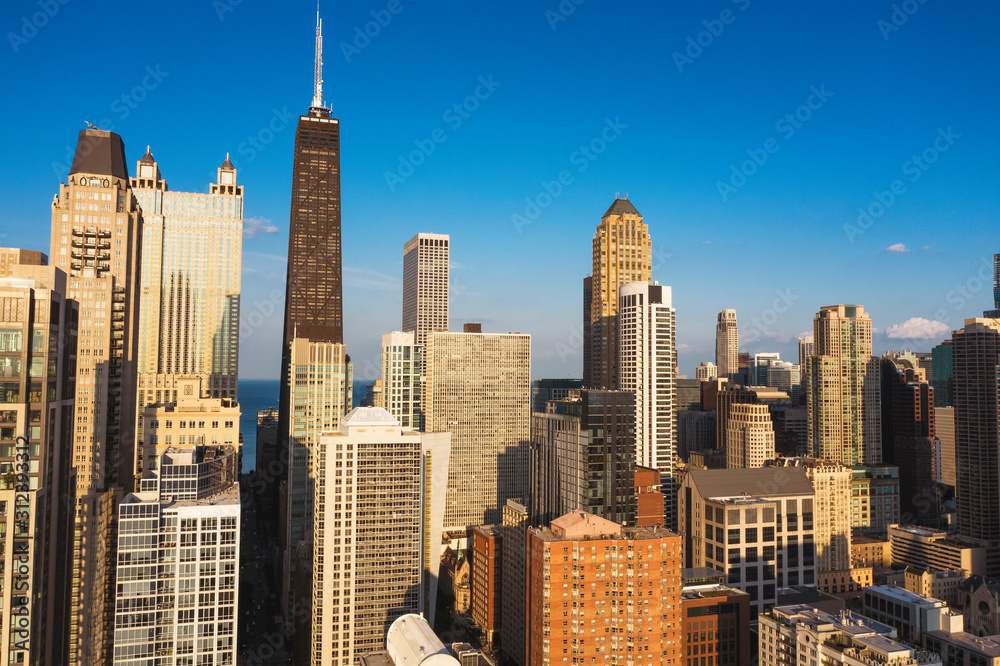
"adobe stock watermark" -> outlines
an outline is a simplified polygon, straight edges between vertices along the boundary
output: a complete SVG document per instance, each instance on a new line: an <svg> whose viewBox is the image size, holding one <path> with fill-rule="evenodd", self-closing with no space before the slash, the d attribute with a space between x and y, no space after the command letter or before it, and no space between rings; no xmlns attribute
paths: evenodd
<svg viewBox="0 0 1000 666"><path fill-rule="evenodd" d="M561 0L554 10L550 9L545 11L544 15L550 26L551 30L555 31L560 23L564 22L576 11L577 7L583 4L586 0Z"/></svg>
<svg viewBox="0 0 1000 666"><path fill-rule="evenodd" d="M443 127L437 127L429 133L429 137L415 139L413 143L417 147L406 155L398 155L398 164L395 170L388 170L383 173L391 193L395 191L397 186L403 183L436 151L437 147L449 138L448 132ZM485 101L503 84L493 79L493 73L487 76L478 76L478 83L472 94L446 108L442 115L442 119L448 126L452 132L457 131Z"/></svg>
<svg viewBox="0 0 1000 666"><path fill-rule="evenodd" d="M892 34L900 30L908 21L928 0L905 0L902 2L891 6L892 11L887 19L880 18L876 24L886 43Z"/></svg>
<svg viewBox="0 0 1000 666"><path fill-rule="evenodd" d="M842 226L849 243L853 244L857 237L861 236L878 220L883 217L899 198L907 192L907 187L903 179L896 179L891 182L886 190L874 190L873 201L866 205L858 207L858 216L855 222L847 222ZM939 159L942 154L948 151L961 136L953 131L949 125L947 129L939 127L936 136L928 147L919 153L914 154L900 166L902 173L912 183L917 182Z"/></svg>
<svg viewBox="0 0 1000 666"><path fill-rule="evenodd" d="M62 6L67 5L70 0L38 0L37 5L40 10L28 15L22 16L18 32L7 32L7 38L15 54L32 39L58 14Z"/></svg>
<svg viewBox="0 0 1000 666"><path fill-rule="evenodd" d="M728 201L729 197L743 187L753 175L768 162L771 156L779 151L781 146L777 138L771 137L764 141L761 148L751 148L746 150L748 158L738 166L734 163L730 167L730 175L727 181L720 180L715 183L723 202ZM834 93L826 89L825 84L821 84L818 88L814 85L810 87L810 94L802 105L778 119L774 125L774 130L786 141L790 140L813 116L815 112L821 109Z"/></svg>
<svg viewBox="0 0 1000 666"><path fill-rule="evenodd" d="M270 119L256 133L249 135L237 145L237 154L247 157L243 164L253 161L258 154L274 141L276 135L288 127L297 116L288 112L287 107L278 108L274 106ZM238 169L242 165L238 162L234 162Z"/></svg>
<svg viewBox="0 0 1000 666"><path fill-rule="evenodd" d="M535 196L525 198L525 208L520 212L511 213L511 220L517 233L523 233L523 227L530 225L554 202L575 179L573 172L568 169L563 169L551 180L542 180L541 189ZM573 151L569 157L570 165L576 167L576 173L583 173L602 154L607 150L608 146L619 138L628 125L620 121L620 117L605 118L604 126L596 136Z"/></svg>
<svg viewBox="0 0 1000 666"><path fill-rule="evenodd" d="M778 288L775 292L776 296L771 305L756 316L750 318L751 327L745 332L741 343L753 343L762 339L766 333L771 332L771 328L778 320L780 315L786 313L794 302L801 298L792 293L790 287L782 291Z"/></svg>
<svg viewBox="0 0 1000 666"><path fill-rule="evenodd" d="M727 8L722 10L717 18L703 20L702 24L705 29L694 35L689 35L686 39L686 46L683 53L674 50L672 57L679 73L683 73L686 66L691 64L705 52L725 30L726 26L734 23L739 14ZM750 0L730 0L737 5L740 12L744 11L751 5Z"/></svg>
<svg viewBox="0 0 1000 666"><path fill-rule="evenodd" d="M116 127L116 121L124 121L171 73L162 71L161 65L154 66L150 65L145 68L145 73L138 84L114 99L110 105L110 111L115 114L115 118L105 117L95 124L98 129L106 131L114 131ZM56 178L63 178L68 171L72 163L74 155L77 149L82 150L85 156L95 147L93 142L83 142L77 147L67 145L63 162L54 161L51 165Z"/></svg>
<svg viewBox="0 0 1000 666"><path fill-rule="evenodd" d="M390 0L384 9L369 11L373 19L365 23L363 27L359 25L354 28L353 40L349 43L344 41L340 42L339 47L347 63L351 63L353 57L360 54L362 50L368 47L373 39L379 36L384 28L388 27L394 17L402 12L405 7L400 0Z"/></svg>
<svg viewBox="0 0 1000 666"><path fill-rule="evenodd" d="M235 8L242 4L243 0L213 0L212 6L220 22L224 21L227 14L235 11Z"/></svg>

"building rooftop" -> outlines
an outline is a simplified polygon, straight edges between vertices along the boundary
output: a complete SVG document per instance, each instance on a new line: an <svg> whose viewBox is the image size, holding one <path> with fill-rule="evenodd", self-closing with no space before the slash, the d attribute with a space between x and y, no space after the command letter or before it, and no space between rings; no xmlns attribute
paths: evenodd
<svg viewBox="0 0 1000 666"><path fill-rule="evenodd" d="M1000 635L996 635L984 637L978 637L974 635L963 631L957 632L950 632L937 630L926 632L926 634L940 640L959 645L964 648L985 656L992 658L1000 657Z"/></svg>
<svg viewBox="0 0 1000 666"><path fill-rule="evenodd" d="M905 603L927 606L944 606L948 605L944 601L915 593L900 587L889 585L876 585L865 588L866 592L870 591L877 592L883 596Z"/></svg>
<svg viewBox="0 0 1000 666"><path fill-rule="evenodd" d="M715 499L762 498L795 495L814 495L814 490L803 468L764 467L745 469L692 469L689 473L692 482L697 488L702 497Z"/></svg>
<svg viewBox="0 0 1000 666"><path fill-rule="evenodd" d="M129 180L124 144L120 136L112 132L96 129L86 129L80 131L77 146L70 171L70 176L79 173L106 175Z"/></svg>
<svg viewBox="0 0 1000 666"><path fill-rule="evenodd" d="M696 585L684 586L682 589L682 599L697 599L717 597L726 597L743 595L749 597L748 593L722 584L713 584L709 585Z"/></svg>
<svg viewBox="0 0 1000 666"><path fill-rule="evenodd" d="M850 611L844 611L836 615L817 609L805 604L775 606L770 612L772 617L787 625L803 623L816 628L820 625L832 625L832 629L844 632L853 636L882 634L883 635L896 636L896 630L891 626Z"/></svg>
<svg viewBox="0 0 1000 666"><path fill-rule="evenodd" d="M423 616L410 613L401 616L391 623L386 638L386 650L395 666L417 666L425 662L431 665L441 666L459 663L450 653L431 628Z"/></svg>
<svg viewBox="0 0 1000 666"><path fill-rule="evenodd" d="M344 417L342 421L345 425L358 426L374 425L391 426L398 426L399 422L386 410L380 407L357 407L352 410Z"/></svg>
<svg viewBox="0 0 1000 666"><path fill-rule="evenodd" d="M571 512L551 521L550 527L539 527L531 528L530 532L544 541L553 541L615 539L635 540L658 539L678 535L670 530L660 527L626 527L580 510Z"/></svg>
<svg viewBox="0 0 1000 666"><path fill-rule="evenodd" d="M641 215L631 202L627 199L616 198L616 199L602 217L606 217L610 215L615 215L630 214L640 216Z"/></svg>

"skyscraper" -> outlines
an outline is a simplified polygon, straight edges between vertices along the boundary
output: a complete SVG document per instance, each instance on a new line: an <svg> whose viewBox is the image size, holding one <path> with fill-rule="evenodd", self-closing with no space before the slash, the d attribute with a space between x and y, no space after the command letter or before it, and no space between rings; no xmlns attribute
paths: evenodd
<svg viewBox="0 0 1000 666"><path fill-rule="evenodd" d="M808 431L811 455L851 465L868 465L881 463L880 363L878 359L872 357L871 319L860 305L823 306L814 319L814 355L808 358L804 375L807 397Z"/></svg>
<svg viewBox="0 0 1000 666"><path fill-rule="evenodd" d="M446 234L419 233L404 244L403 273L403 298L402 331L415 333L416 345L425 345L428 332L449 330L449 275L450 237Z"/></svg>
<svg viewBox="0 0 1000 666"><path fill-rule="evenodd" d="M443 510L443 480L432 466L447 462L449 433L420 433L404 428L385 409L361 407L344 416L335 432L325 432L318 438L316 473L316 518L312 570L313 599L311 664L318 666L354 664L357 656L382 647L389 624L405 613L425 613L432 623Z"/></svg>
<svg viewBox="0 0 1000 666"><path fill-rule="evenodd" d="M228 156L217 170L217 179L208 193L171 192L148 146L145 154L137 163L137 176L130 180L144 217L142 252L143 288L140 299L139 372L138 406L141 437L141 415L146 404L177 401L177 378L200 376L211 397L237 399L243 199L243 186L235 184L237 173Z"/></svg>
<svg viewBox="0 0 1000 666"><path fill-rule="evenodd" d="M811 334L798 338L798 363L800 367L804 367L808 358L814 354L814 336Z"/></svg>
<svg viewBox="0 0 1000 666"><path fill-rule="evenodd" d="M582 386L588 387L592 387L592 329L591 312L593 297L593 280L592 276L586 276L583 281L583 310L582 333L583 373Z"/></svg>
<svg viewBox="0 0 1000 666"><path fill-rule="evenodd" d="M67 184L62 184L52 204L52 237L50 254L54 264L68 273L68 297L78 302L80 314L76 371L76 414L72 458L76 473L76 509L71 602L70 663L102 664L110 660L113 614L116 502L133 489L135 477L135 437L140 276L140 255L143 223L142 212L131 188L123 142L117 134L96 129L81 130Z"/></svg>
<svg viewBox="0 0 1000 666"><path fill-rule="evenodd" d="M634 478L636 462L635 427L636 413L633 394L629 392L583 389L577 398L550 401L546 412L532 412L530 491L532 523L543 524L573 510L581 509L608 520L633 525L636 521L637 504Z"/></svg>
<svg viewBox="0 0 1000 666"><path fill-rule="evenodd" d="M173 660L193 664L235 664L239 593L241 512L237 449L232 445L171 447L161 454L154 469L141 482L140 490L127 496L118 507L121 539L116 577L122 582L114 596L115 621L114 664L124 666Z"/></svg>
<svg viewBox="0 0 1000 666"><path fill-rule="evenodd" d="M1000 322L996 319L971 319L966 319L963 329L953 331L954 375L954 424L956 459L956 490L959 532L964 536L981 541L987 548L987 574L992 577L1000 576L1000 453L1000 395L997 384L1000 367Z"/></svg>
<svg viewBox="0 0 1000 666"><path fill-rule="evenodd" d="M715 363L718 368L718 377L726 377L731 378L739 372L738 332L736 311L732 309L725 309L718 314L716 333L716 358Z"/></svg>
<svg viewBox="0 0 1000 666"><path fill-rule="evenodd" d="M343 344L341 246L340 123L324 104L322 93L322 47L321 22L317 14L315 41L314 96L307 114L299 116L294 149L281 372L279 395L279 457L286 453L291 457L288 438L293 398L289 388L293 372L292 339L300 338L317 343Z"/></svg>
<svg viewBox="0 0 1000 666"><path fill-rule="evenodd" d="M617 198L603 215L594 235L592 247L593 270L591 280L590 338L589 345L591 351L589 383L583 384L587 388L614 389L618 387L618 356L619 352L617 315L619 302L619 287L632 282L649 282L651 278L651 240L641 215L629 200Z"/></svg>
<svg viewBox="0 0 1000 666"><path fill-rule="evenodd" d="M1000 317L1000 253L994 255L993 260L993 291L994 309L984 311L984 317L996 319Z"/></svg>
<svg viewBox="0 0 1000 666"><path fill-rule="evenodd" d="M57 267L21 264L16 253L14 261L6 265L7 274L0 278L0 412L0 540L5 566L0 565L0 601L3 605L0 624L0 652L3 663L53 665L68 663L67 628L76 618L69 615L70 571L73 521L73 450L78 304L66 298L68 276Z"/></svg>
<svg viewBox="0 0 1000 666"><path fill-rule="evenodd" d="M727 467L731 470L764 466L765 461L773 459L775 454L775 435L768 405L756 404L743 403L731 405L727 422Z"/></svg>
<svg viewBox="0 0 1000 666"><path fill-rule="evenodd" d="M422 358L424 346L415 344L415 331L386 333L382 337L382 386L381 405L400 422L403 427L422 431L424 424L421 391Z"/></svg>
<svg viewBox="0 0 1000 666"><path fill-rule="evenodd" d="M677 356L676 352L675 313L671 301L671 287L645 282L633 282L620 287L618 308L619 340L619 388L635 394L635 435L636 447L635 464L658 469L661 473L665 500L664 517L667 527L676 528L676 495L674 462L676 454L676 422L675 405Z"/></svg>
<svg viewBox="0 0 1000 666"><path fill-rule="evenodd" d="M427 433L451 431L451 461L447 486L448 499L444 523L444 529L465 529L475 525L500 523L500 511L507 499L527 496L531 406L530 361L530 335L517 333L499 334L480 333L478 325L467 324L464 332L433 332L428 335L424 358L424 419Z"/></svg>

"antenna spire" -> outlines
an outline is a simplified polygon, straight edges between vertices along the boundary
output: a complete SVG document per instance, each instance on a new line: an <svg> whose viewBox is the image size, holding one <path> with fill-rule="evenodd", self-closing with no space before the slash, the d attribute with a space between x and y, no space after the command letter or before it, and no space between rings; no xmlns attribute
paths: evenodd
<svg viewBox="0 0 1000 666"><path fill-rule="evenodd" d="M319 14L319 8L317 3L317 16L315 46L314 83L314 94L312 107L319 108L323 108L322 83L322 23Z"/></svg>

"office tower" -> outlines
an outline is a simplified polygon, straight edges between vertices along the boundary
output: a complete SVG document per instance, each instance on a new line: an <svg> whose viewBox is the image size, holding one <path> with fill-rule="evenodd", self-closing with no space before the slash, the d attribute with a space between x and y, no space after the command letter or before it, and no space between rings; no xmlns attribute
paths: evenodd
<svg viewBox="0 0 1000 666"><path fill-rule="evenodd" d="M499 626L502 596L502 551L503 541L502 530L499 525L483 525L472 528L471 565L471 608L470 613L476 625L484 635L486 644L493 645L494 635Z"/></svg>
<svg viewBox="0 0 1000 666"><path fill-rule="evenodd" d="M717 426L716 421L717 415L715 410L705 411L682 410L677 413L678 429L678 454L683 460L687 460L690 453L698 451L704 451L716 449Z"/></svg>
<svg viewBox="0 0 1000 666"><path fill-rule="evenodd" d="M317 15L313 101L306 114L299 116L296 131L293 164L285 302L282 344L281 379L279 395L279 455L291 458L289 438L292 401L290 385L294 371L291 355L293 338L300 338L319 343L343 344L341 245L340 136L339 121L324 104L322 92L322 46L321 23Z"/></svg>
<svg viewBox="0 0 1000 666"><path fill-rule="evenodd" d="M564 400L570 398L578 397L583 384L581 380L569 379L540 379L532 382L532 412L546 412L546 402L552 400Z"/></svg>
<svg viewBox="0 0 1000 666"><path fill-rule="evenodd" d="M771 416L775 431L775 445L776 455L792 457L799 456L806 456L808 452L807 423L807 408L788 405L780 405L772 407Z"/></svg>
<svg viewBox="0 0 1000 666"><path fill-rule="evenodd" d="M897 627L851 612L833 614L813 607L809 603L774 607L758 617L760 666L784 666L788 664L864 664L868 666L942 666L941 657L909 644L897 641ZM949 636L949 632L943 631L938 636Z"/></svg>
<svg viewBox="0 0 1000 666"><path fill-rule="evenodd" d="M765 467L740 470L691 469L684 478L680 492L680 523L686 567L711 567L726 574L727 584L749 593L752 612L756 614L777 602L777 589L800 584L811 585L816 583L815 532L813 521L814 490L804 470L800 468Z"/></svg>
<svg viewBox="0 0 1000 666"><path fill-rule="evenodd" d="M702 380L689 378L675 375L674 386L675 390L674 403L675 413L684 410L702 410Z"/></svg>
<svg viewBox="0 0 1000 666"><path fill-rule="evenodd" d="M935 407L952 407L954 404L953 400L954 386L953 355L953 341L949 339L932 348L932 386L934 390Z"/></svg>
<svg viewBox="0 0 1000 666"><path fill-rule="evenodd" d="M241 446L239 427L241 411L238 404L227 398L210 398L203 377L176 377L175 384L179 396L174 402L159 402L145 406L144 419L146 426L141 446L137 456L141 467L139 474L143 475L154 469L161 455L172 447L187 447L228 445L238 450Z"/></svg>
<svg viewBox="0 0 1000 666"><path fill-rule="evenodd" d="M68 664L67 629L70 623L69 604L74 482L72 460L78 313L77 303L67 298L67 275L58 268L35 263L20 264L17 253L0 278L0 410L0 540L5 566L0 563L0 601L3 611L0 623L0 650L5 664Z"/></svg>
<svg viewBox="0 0 1000 666"><path fill-rule="evenodd" d="M279 519L280 548L283 554L283 598L287 617L292 617L290 610L297 604L308 604L308 596L298 592L309 589L309 580L297 576L312 558L312 541L314 489L318 476L315 466L317 441L321 433L337 429L341 418L350 410L353 399L353 369L343 344L296 338L291 341L290 410L289 430L284 433L289 445L288 463L285 481L281 490L284 513Z"/></svg>
<svg viewBox="0 0 1000 666"><path fill-rule="evenodd" d="M710 361L706 361L699 364L696 368L696 379L703 380L715 379L718 375L718 367Z"/></svg>
<svg viewBox="0 0 1000 666"><path fill-rule="evenodd" d="M738 349L738 332L736 311L732 309L725 309L718 314L716 333L716 354L715 361L719 378L731 378L738 373L739 368L738 361L739 354Z"/></svg>
<svg viewBox="0 0 1000 666"><path fill-rule="evenodd" d="M710 398L713 392L716 410L716 424L717 428L716 443L717 448L728 448L729 428L728 424L732 407L738 404L762 404L768 406L770 410L777 409L779 405L789 403L789 394L770 387L747 387L727 382L714 387L708 384Z"/></svg>
<svg viewBox="0 0 1000 666"><path fill-rule="evenodd" d="M775 435L768 406L763 404L733 404L730 410L727 425L727 467L731 469L740 469L763 466L765 462L775 457Z"/></svg>
<svg viewBox="0 0 1000 666"><path fill-rule="evenodd" d="M425 454L429 449L438 449L446 461L449 433L426 434L405 429L383 408L356 408L344 416L335 432L325 432L319 436L316 457L315 523L312 564L312 639L311 662L314 666L351 665L360 654L381 648L388 626L402 614L426 612L430 622L434 621L432 600L425 597L425 583L433 584L438 573L425 552L425 533L433 535L432 546L440 543L442 511L432 511L432 494L441 492ZM425 566L429 563L433 568L430 574L434 581L425 581ZM437 524L432 524L425 513L437 515ZM441 462L437 454L433 456L433 465Z"/></svg>
<svg viewBox="0 0 1000 666"><path fill-rule="evenodd" d="M935 407L935 429L936 437L940 444L938 459L940 471L940 476L937 480L941 483L952 487L956 487L956 454L955 413L954 407Z"/></svg>
<svg viewBox="0 0 1000 666"><path fill-rule="evenodd" d="M467 324L464 332L430 332L424 354L424 415L426 432L452 432L445 529L462 529L479 524L500 522L500 509L508 499L527 496L530 431L530 335L517 333L501 334L480 333L478 325Z"/></svg>
<svg viewBox="0 0 1000 666"><path fill-rule="evenodd" d="M48 256L42 252L18 248L4 248L0 247L0 278L12 276L14 266L23 265L32 265L43 266L48 265Z"/></svg>
<svg viewBox="0 0 1000 666"><path fill-rule="evenodd" d="M67 184L62 184L52 204L52 235L50 255L54 264L68 273L68 298L78 301L80 314L76 371L75 429L72 462L76 470L76 511L70 615L70 663L102 664L110 660L114 581L116 502L133 489L135 476L135 441L140 263L143 217L130 185L123 141L117 134L95 129L81 130Z"/></svg>
<svg viewBox="0 0 1000 666"><path fill-rule="evenodd" d="M422 346L426 343L427 334L432 331L447 331L449 326L449 251L450 236L446 234L419 233L404 244L403 271L403 298L402 331L415 333L415 344Z"/></svg>
<svg viewBox="0 0 1000 666"><path fill-rule="evenodd" d="M818 572L845 572L851 568L852 525L851 521L852 491L852 468L833 461L802 457L798 458L780 458L767 463L771 466L802 468L814 489L815 497L813 520L815 531L816 555L816 567Z"/></svg>
<svg viewBox="0 0 1000 666"><path fill-rule="evenodd" d="M767 367L766 376L766 382L764 385L772 387L788 394L793 405L799 404L801 379L799 366L791 363L778 360Z"/></svg>
<svg viewBox="0 0 1000 666"><path fill-rule="evenodd" d="M233 445L182 446L166 448L151 471L140 481L140 489L126 497L118 507L120 541L117 563L118 588L115 597L114 666L144 663L235 664L237 651L241 516L238 451Z"/></svg>
<svg viewBox="0 0 1000 666"><path fill-rule="evenodd" d="M574 511L552 521L549 527L535 527L528 531L527 612L528 664L558 663L568 645L570 656L580 663L617 663L624 654L633 654L636 663L667 665L677 663L682 653L683 628L681 622L681 541L675 532L656 527L626 527L582 511ZM564 622L571 612L573 622Z"/></svg>
<svg viewBox="0 0 1000 666"><path fill-rule="evenodd" d="M854 534L883 535L890 524L898 523L900 519L900 503L899 470L897 466L882 463L874 465L855 465L852 470L852 497L859 499L858 505L852 502L852 530Z"/></svg>
<svg viewBox="0 0 1000 666"><path fill-rule="evenodd" d="M406 332L393 332L382 335L382 387L380 405L396 418L404 428L422 430L424 426L421 393L422 358L424 346L415 342L415 334L413 330Z"/></svg>
<svg viewBox="0 0 1000 666"><path fill-rule="evenodd" d="M1000 440L1000 393L997 388L998 372L1000 368L1000 320L994 319L966 319L964 328L953 332L956 471L956 495L958 507L958 530L963 536L981 541L988 549L987 575L1000 578L1000 467L998 447Z"/></svg>
<svg viewBox="0 0 1000 666"><path fill-rule="evenodd" d="M592 331L591 312L593 297L593 280L592 276L587 276L583 281L583 318L582 327L583 381L582 385L588 387L592 387Z"/></svg>
<svg viewBox="0 0 1000 666"><path fill-rule="evenodd" d="M682 569L683 582L681 604L684 655L681 663L685 666L699 666L702 652L715 664L737 666L750 666L752 649L750 607L748 594L724 584L725 575L711 569ZM701 622L706 622L706 634L700 631Z"/></svg>
<svg viewBox="0 0 1000 666"><path fill-rule="evenodd" d="M805 367L806 364L809 357L814 355L814 335L809 335L798 338L798 364L800 368Z"/></svg>
<svg viewBox="0 0 1000 666"><path fill-rule="evenodd" d="M526 597L525 591L526 575L527 532L529 525L528 509L525 502L519 499L508 499L502 509L502 592L501 597L500 647L505 657L519 666L527 664L526 626L525 619Z"/></svg>
<svg viewBox="0 0 1000 666"><path fill-rule="evenodd" d="M171 192L148 146L146 154L137 162L137 176L130 181L144 216L142 255L143 291L140 301L139 372L139 411L153 402L172 402L178 398L176 378L200 375L211 397L237 399L242 238L243 186L236 184L236 169L227 157L217 170L217 176L208 193Z"/></svg>
<svg viewBox="0 0 1000 666"><path fill-rule="evenodd" d="M984 311L984 317L994 319L1000 318L1000 254L995 254L993 258L993 293L994 309Z"/></svg>
<svg viewBox="0 0 1000 666"><path fill-rule="evenodd" d="M591 288L592 296L590 314L590 381L584 384L586 388L612 389L618 388L618 358L619 350L617 313L621 286L634 282L649 282L651 278L651 243L646 225L641 215L628 199L617 198L602 217L593 238L593 266Z"/></svg>
<svg viewBox="0 0 1000 666"><path fill-rule="evenodd" d="M757 386L773 386L769 381L769 370L775 364L781 361L779 352L764 352L754 354L751 363L750 371L749 375L751 384Z"/></svg>
<svg viewBox="0 0 1000 666"><path fill-rule="evenodd" d="M884 462L899 467L900 511L916 524L928 525L939 518L941 508L934 488L936 465L936 438L934 392L929 383L921 379L922 371L909 360L882 357L881 362L881 407L882 453Z"/></svg>
<svg viewBox="0 0 1000 666"><path fill-rule="evenodd" d="M580 509L614 522L631 525L635 523L637 506L634 479L636 441L635 428L636 414L634 396L631 392L591 390L583 389L579 398L548 402L547 412L533 412L531 431L530 494L532 524L542 524L576 509Z"/></svg>
<svg viewBox="0 0 1000 666"><path fill-rule="evenodd" d="M635 464L660 469L664 483L666 526L672 528L676 526L676 503L675 468L676 446L675 399L677 376L675 313L671 301L671 288L648 282L633 282L620 286L618 307L619 389L635 394Z"/></svg>
<svg viewBox="0 0 1000 666"><path fill-rule="evenodd" d="M848 465L875 464L881 462L880 397L880 367L878 359L872 357L871 319L860 305L835 305L822 307L814 319L815 354L808 359L804 376L806 388L809 435L811 456L843 462Z"/></svg>

